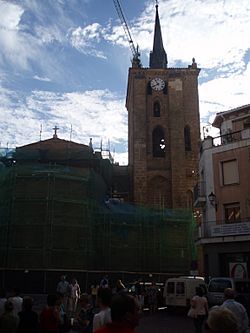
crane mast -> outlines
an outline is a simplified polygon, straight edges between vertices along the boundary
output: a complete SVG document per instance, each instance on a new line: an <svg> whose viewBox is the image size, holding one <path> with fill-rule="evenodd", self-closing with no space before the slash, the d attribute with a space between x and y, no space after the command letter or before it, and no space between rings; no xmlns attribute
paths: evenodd
<svg viewBox="0 0 250 333"><path fill-rule="evenodd" d="M119 0L113 0L116 10L120 19L126 36L128 40L131 51L133 56L132 63L139 67L142 67L140 59L140 55L138 47L138 44L136 48L135 46L128 26L124 15L120 4Z"/></svg>

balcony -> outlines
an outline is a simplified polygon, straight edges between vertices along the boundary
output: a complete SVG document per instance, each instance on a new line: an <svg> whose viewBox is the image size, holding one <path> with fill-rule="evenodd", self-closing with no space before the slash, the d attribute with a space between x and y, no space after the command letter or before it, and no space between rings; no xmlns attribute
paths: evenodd
<svg viewBox="0 0 250 333"><path fill-rule="evenodd" d="M201 207L205 206L206 202L205 181L201 181L196 184L194 188L194 207Z"/></svg>
<svg viewBox="0 0 250 333"><path fill-rule="evenodd" d="M235 223L226 223L226 221L225 220L221 221L217 221L217 223L214 221L210 221L197 226L196 238L197 242L199 240L205 240L205 239L209 242L213 239L219 238L217 239L228 237L235 239L236 236L249 236L250 238L250 217L248 218L247 218L235 221Z"/></svg>
<svg viewBox="0 0 250 333"><path fill-rule="evenodd" d="M238 131L234 131L229 130L228 133L221 135L217 137L212 138L212 142L213 146L217 146L222 145L233 143L239 141L250 138L250 128L246 128Z"/></svg>

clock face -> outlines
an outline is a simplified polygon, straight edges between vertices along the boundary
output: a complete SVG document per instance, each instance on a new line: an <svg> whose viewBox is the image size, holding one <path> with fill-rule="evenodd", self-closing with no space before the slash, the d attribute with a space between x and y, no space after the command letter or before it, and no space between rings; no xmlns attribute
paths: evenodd
<svg viewBox="0 0 250 333"><path fill-rule="evenodd" d="M163 90L165 86L165 82L160 78L155 78L151 80L150 84L152 89L156 90L157 91Z"/></svg>

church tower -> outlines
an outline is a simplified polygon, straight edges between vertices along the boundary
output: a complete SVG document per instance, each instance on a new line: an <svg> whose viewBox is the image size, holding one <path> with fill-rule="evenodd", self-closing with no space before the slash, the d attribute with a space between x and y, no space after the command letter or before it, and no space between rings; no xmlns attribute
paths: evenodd
<svg viewBox="0 0 250 333"><path fill-rule="evenodd" d="M198 90L198 80L199 70L194 60L187 68L169 68L166 54L163 44L158 9L156 4L156 9L153 50L150 54L149 68L141 68L135 60L129 70L126 105L128 112L129 169L134 203L156 208L183 208L192 206L192 190L195 184L195 175L198 169L199 142L200 136Z"/></svg>

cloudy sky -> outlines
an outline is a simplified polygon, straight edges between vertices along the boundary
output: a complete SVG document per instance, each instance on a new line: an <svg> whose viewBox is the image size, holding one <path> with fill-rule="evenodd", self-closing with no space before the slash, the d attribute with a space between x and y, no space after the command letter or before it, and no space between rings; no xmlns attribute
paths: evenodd
<svg viewBox="0 0 250 333"><path fill-rule="evenodd" d="M42 140L52 138L54 125L59 126L58 137L86 144L92 136L94 149L100 147L101 139L104 147L109 145L116 161L123 165L127 160L127 112L125 108L125 100L128 70L131 56L130 49L112 0L0 0L0 137L1 147L14 147L40 140L40 130ZM209 125L214 118L215 113L250 103L250 91L249 87L250 71L250 0L159 0L159 11L164 45L167 53L169 67L187 67L194 57L201 70L199 81L201 132L204 125ZM143 66L148 68L148 56L152 48L155 11L155 0L120 0L125 15L135 44L139 44Z"/></svg>

